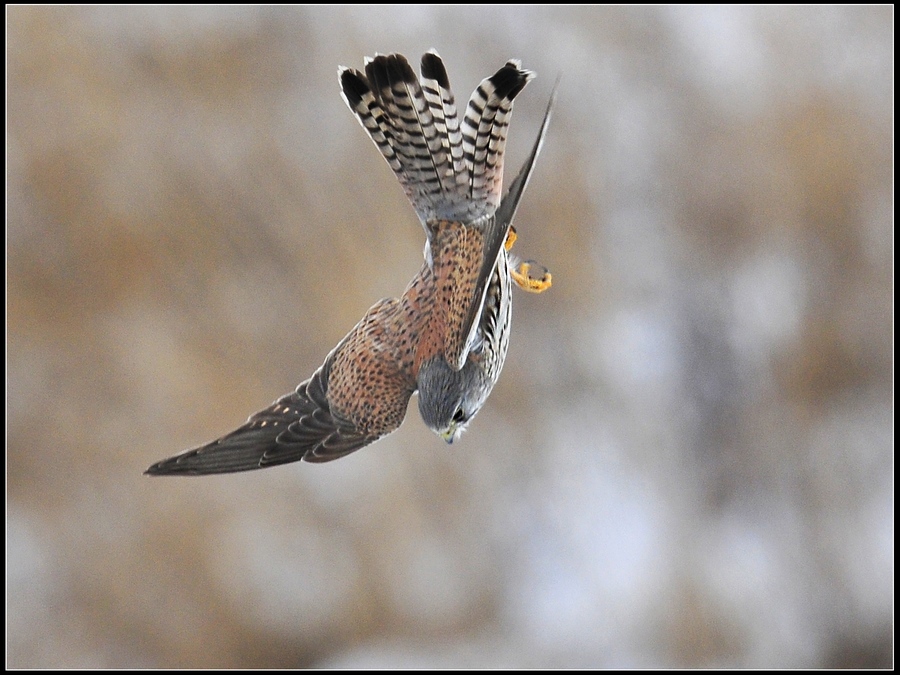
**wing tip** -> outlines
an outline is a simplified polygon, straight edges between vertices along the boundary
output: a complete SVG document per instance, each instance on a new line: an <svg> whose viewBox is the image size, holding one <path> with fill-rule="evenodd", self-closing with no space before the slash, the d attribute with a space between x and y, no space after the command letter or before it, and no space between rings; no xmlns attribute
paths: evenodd
<svg viewBox="0 0 900 675"><path fill-rule="evenodd" d="M202 475L205 473L198 470L189 463L183 463L184 456L196 452L192 450L157 462L144 471L142 475L153 476L179 476Z"/></svg>

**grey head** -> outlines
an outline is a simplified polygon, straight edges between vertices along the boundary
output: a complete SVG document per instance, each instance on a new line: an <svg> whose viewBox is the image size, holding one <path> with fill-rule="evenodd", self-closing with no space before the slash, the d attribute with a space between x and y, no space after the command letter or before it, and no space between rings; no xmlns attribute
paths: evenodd
<svg viewBox="0 0 900 675"><path fill-rule="evenodd" d="M439 356L421 366L418 375L418 403L420 415L427 426L449 444L459 437L483 405L491 391L493 384L473 358L469 358L461 370L454 370L443 357Z"/></svg>

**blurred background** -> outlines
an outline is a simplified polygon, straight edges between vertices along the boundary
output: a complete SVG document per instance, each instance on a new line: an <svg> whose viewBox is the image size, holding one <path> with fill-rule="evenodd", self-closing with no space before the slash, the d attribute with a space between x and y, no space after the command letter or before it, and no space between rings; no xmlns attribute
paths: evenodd
<svg viewBox="0 0 900 675"><path fill-rule="evenodd" d="M892 7L732 8L353 7L85 8L7 7L7 665L13 667L570 667L890 667L893 662L893 183L894 15ZM199 479L151 479L141 474L152 462L222 435L307 377L376 299L400 294L421 263L423 233L394 176L339 96L337 66L362 67L365 55L398 51L417 61L432 46L443 56L459 101L511 57L539 74L516 102L507 161L508 179L529 152L556 76L563 75L549 136L517 219L517 253L550 267L555 286L542 296L516 293L510 357L491 399L460 442L448 447L424 427L414 406L399 432L339 462Z"/></svg>

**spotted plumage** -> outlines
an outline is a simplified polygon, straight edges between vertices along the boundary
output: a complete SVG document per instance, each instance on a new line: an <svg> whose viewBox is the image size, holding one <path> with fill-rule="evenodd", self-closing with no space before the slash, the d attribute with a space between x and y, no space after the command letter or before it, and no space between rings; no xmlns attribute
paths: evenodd
<svg viewBox="0 0 900 675"><path fill-rule="evenodd" d="M530 290L547 288L550 280L534 280L512 268L507 249L514 239L509 229L546 132L552 100L530 157L501 201L504 149L513 100L533 76L513 59L478 85L460 117L442 60L433 50L422 57L420 82L405 57L395 54L367 59L364 72L339 68L342 95L401 183L426 231L425 264L400 297L378 301L328 355L320 368L294 391L252 416L243 426L217 440L154 464L145 472L152 475L195 475L243 471L296 461L325 462L346 455L394 431L402 424L410 397L418 391L422 420L445 440L453 441L485 402L500 373L507 353L511 310L511 279Z"/></svg>

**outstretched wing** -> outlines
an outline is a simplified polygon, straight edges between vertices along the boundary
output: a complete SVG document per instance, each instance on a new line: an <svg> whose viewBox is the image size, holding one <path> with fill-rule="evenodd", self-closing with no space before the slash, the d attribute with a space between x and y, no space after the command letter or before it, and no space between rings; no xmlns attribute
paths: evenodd
<svg viewBox="0 0 900 675"><path fill-rule="evenodd" d="M351 425L333 415L326 397L328 372L324 365L308 380L299 385L295 391L280 398L267 408L251 416L243 426L215 441L153 464L145 473L151 475L199 475L237 472L262 468L303 460L310 462L326 462L342 457L380 438L360 433Z"/></svg>
<svg viewBox="0 0 900 675"><path fill-rule="evenodd" d="M385 299L373 306L351 332L336 346L313 376L298 386L295 391L280 398L267 408L251 416L243 426L215 441L156 463L144 473L151 475L199 475L245 471L299 461L322 463L340 458L373 442L397 429L405 417L409 399L415 389L411 359L397 359L397 351L405 347L405 342L394 343L395 326L404 327L405 317L397 317L402 305L397 299Z"/></svg>

